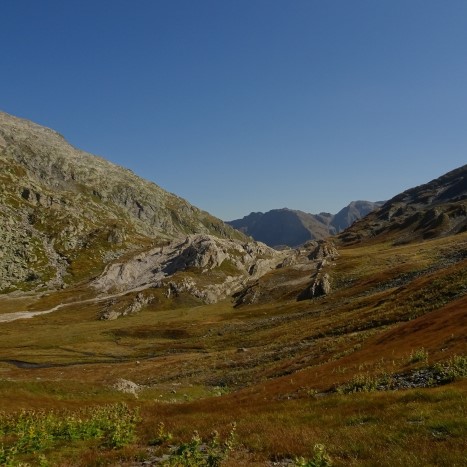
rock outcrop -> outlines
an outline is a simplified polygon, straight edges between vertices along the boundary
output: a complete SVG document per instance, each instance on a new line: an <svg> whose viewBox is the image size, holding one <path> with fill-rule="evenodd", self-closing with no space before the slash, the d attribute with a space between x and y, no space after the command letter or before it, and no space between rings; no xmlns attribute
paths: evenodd
<svg viewBox="0 0 467 467"><path fill-rule="evenodd" d="M317 272L313 277L311 283L302 293L299 297L300 300L308 299L312 299L318 297L329 294L331 290L330 275L326 273Z"/></svg>
<svg viewBox="0 0 467 467"><path fill-rule="evenodd" d="M310 300L331 293L332 287L332 269L339 254L333 242L329 240L309 241L300 248L283 252L284 258L275 271L261 276L257 279L250 282L233 296L235 306L268 303L281 300Z"/></svg>
<svg viewBox="0 0 467 467"><path fill-rule="evenodd" d="M123 305L119 304L116 298L110 299L105 305L99 316L99 319L104 320L114 320L121 317L137 313L143 309L147 305L151 303L153 298L152 296L146 296L142 293L137 293L135 297L132 299L131 303L127 305Z"/></svg>
<svg viewBox="0 0 467 467"><path fill-rule="evenodd" d="M321 264L328 260L333 260L337 258L338 254L337 248L333 242L328 240L323 240L317 241L308 242L304 245L305 249L311 250L308 255L309 259L314 260L321 260Z"/></svg>
<svg viewBox="0 0 467 467"><path fill-rule="evenodd" d="M129 380L121 378L120 378L113 384L112 388L116 390L124 393L131 394L135 396L135 398L138 398L138 393L142 388L141 386Z"/></svg>
<svg viewBox="0 0 467 467"><path fill-rule="evenodd" d="M248 282L252 281L277 267L289 253L277 251L261 243L222 239L208 235L191 235L183 239L176 240L165 245L156 247L135 255L124 262L116 261L107 266L102 274L92 282L93 287L102 293L111 294L155 288L164 288L167 299L186 292L208 304L229 296Z"/></svg>

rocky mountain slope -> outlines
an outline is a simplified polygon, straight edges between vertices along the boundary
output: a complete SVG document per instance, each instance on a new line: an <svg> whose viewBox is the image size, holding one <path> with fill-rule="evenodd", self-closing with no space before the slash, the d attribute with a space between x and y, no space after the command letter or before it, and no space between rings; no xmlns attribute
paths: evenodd
<svg viewBox="0 0 467 467"><path fill-rule="evenodd" d="M345 243L350 243L376 237L379 241L381 237L385 236L400 244L422 239L434 238L463 232L467 230L467 164L440 177L420 186L409 189L389 200L377 211L371 213L363 219L357 222L339 236L340 240Z"/></svg>
<svg viewBox="0 0 467 467"><path fill-rule="evenodd" d="M137 176L130 171L73 147L57 132L39 125L0 112L0 292L22 289L35 289L42 286L58 287L91 277L101 271L110 260L136 249L194 233L209 234L222 238L245 238L239 232L184 200Z"/></svg>
<svg viewBox="0 0 467 467"><path fill-rule="evenodd" d="M342 231L351 225L354 221L363 217L383 204L382 202L354 201L334 215L328 213L312 214L297 210L286 209L288 208L272 210L265 213L259 212L253 212L243 218L226 222L231 226L261 242L274 247L286 245L292 247L299 246L307 241L323 239Z"/></svg>
<svg viewBox="0 0 467 467"><path fill-rule="evenodd" d="M364 217L371 212L376 210L385 203L382 201L374 202L358 200L360 201L353 201L347 206L340 210L337 214L333 215L331 223L335 230L335 233L339 233L346 229L356 221Z"/></svg>
<svg viewBox="0 0 467 467"><path fill-rule="evenodd" d="M4 114L0 114L0 182L2 189L0 195L0 291L4 293L17 290L38 292L69 287L70 295L78 284L88 303L96 303L101 319L111 319L136 313L155 300L174 307L189 303L207 304L231 297L238 305L262 301L274 286L277 291L285 289L275 286L275 270L287 268L303 272L303 276L289 293L296 299L301 296L313 297L330 291L330 283L324 271L322 261L312 251L323 247L313 241L300 251L278 251L255 241L178 197L118 166L72 147L56 131ZM311 224L303 212L302 223L309 229ZM272 279L262 279L272 273Z"/></svg>

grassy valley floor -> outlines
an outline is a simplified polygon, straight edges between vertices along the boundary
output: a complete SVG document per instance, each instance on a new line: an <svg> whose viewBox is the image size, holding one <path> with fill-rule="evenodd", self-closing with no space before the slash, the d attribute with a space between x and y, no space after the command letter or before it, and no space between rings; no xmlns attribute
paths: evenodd
<svg viewBox="0 0 467 467"><path fill-rule="evenodd" d="M466 434L467 232L453 236L403 245L388 242L342 247L330 273L333 292L318 299L296 301L301 282L295 269L277 269L260 280L265 291L270 284L289 283L289 287L271 289L272 300L235 308L230 300L206 306L185 295L169 298L153 289L154 299L138 313L111 321L98 320L102 305L85 284L57 292L0 297L1 315L21 311L45 311L62 304L56 311L28 319L0 323L0 355L1 463L15 465L134 465L207 465L208 457L223 465L315 465L310 461L321 456L325 465L383 465L392 466L465 465ZM134 383L127 394L115 388L122 379ZM213 429L219 432L218 440L210 441ZM131 294L118 299L130 301ZM196 429L201 439L192 436Z"/></svg>

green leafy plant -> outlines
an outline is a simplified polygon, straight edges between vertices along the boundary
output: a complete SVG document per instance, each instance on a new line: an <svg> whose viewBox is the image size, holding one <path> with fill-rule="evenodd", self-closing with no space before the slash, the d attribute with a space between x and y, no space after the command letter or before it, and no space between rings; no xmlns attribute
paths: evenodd
<svg viewBox="0 0 467 467"><path fill-rule="evenodd" d="M234 423L228 436L225 441L221 441L218 431L213 432L209 440L203 441L197 431L194 432L190 441L182 444L176 448L164 465L172 467L219 467L223 461L234 448L236 435L235 436L236 424Z"/></svg>
<svg viewBox="0 0 467 467"><path fill-rule="evenodd" d="M373 376L368 374L356 374L351 380L344 384L336 388L336 392L340 394L345 394L359 392L372 392L377 390L381 386L387 386L390 382L390 376L386 374L382 374L377 376Z"/></svg>
<svg viewBox="0 0 467 467"><path fill-rule="evenodd" d="M138 411L131 409L123 403L89 408L74 412L66 412L24 411L14 414L0 414L0 433L3 443L0 447L0 465L16 464L19 455L37 453L37 465L44 464L45 457L39 452L52 447L59 441L74 441L95 439L100 440L103 445L113 448L120 448L130 443L134 438L136 425L139 420Z"/></svg>
<svg viewBox="0 0 467 467"><path fill-rule="evenodd" d="M172 433L166 431L165 428L165 424L162 422L160 422L157 430L156 437L150 441L150 444L154 446L159 445L165 444L167 442L171 441L173 437Z"/></svg>
<svg viewBox="0 0 467 467"><path fill-rule="evenodd" d="M409 363L428 362L428 351L426 350L423 347L412 351L409 357L408 361Z"/></svg>
<svg viewBox="0 0 467 467"><path fill-rule="evenodd" d="M444 363L439 363L434 365L435 375L439 377L442 383L448 383L453 381L467 376L467 357L460 355L455 355Z"/></svg>
<svg viewBox="0 0 467 467"><path fill-rule="evenodd" d="M312 459L306 459L302 457L296 458L294 462L294 467L328 467L332 466L332 460L326 452L325 446L321 444L315 444L314 449L314 454Z"/></svg>

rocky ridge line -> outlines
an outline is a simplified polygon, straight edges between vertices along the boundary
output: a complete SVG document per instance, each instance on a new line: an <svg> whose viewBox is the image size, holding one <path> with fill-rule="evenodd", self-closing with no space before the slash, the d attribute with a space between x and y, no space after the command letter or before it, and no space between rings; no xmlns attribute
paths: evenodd
<svg viewBox="0 0 467 467"><path fill-rule="evenodd" d="M57 132L34 123L0 112L0 293L18 290L40 290L70 285L98 274L109 261L149 243L165 242L192 233L201 233L226 238L248 239L240 233L214 217L152 183L137 176L130 171L73 147Z"/></svg>

